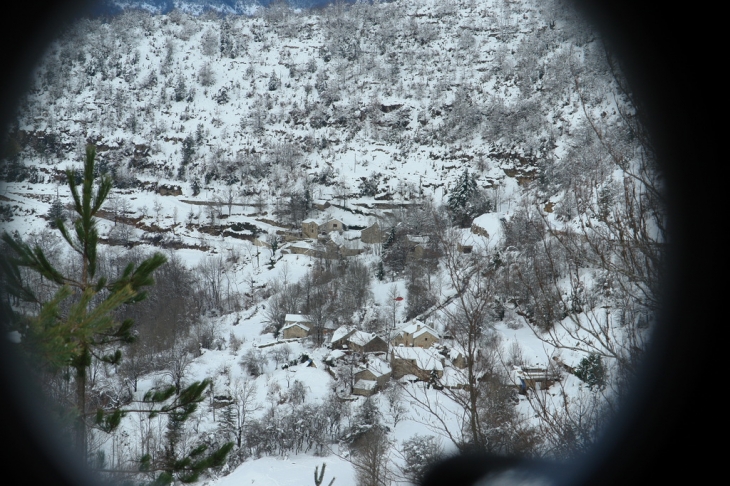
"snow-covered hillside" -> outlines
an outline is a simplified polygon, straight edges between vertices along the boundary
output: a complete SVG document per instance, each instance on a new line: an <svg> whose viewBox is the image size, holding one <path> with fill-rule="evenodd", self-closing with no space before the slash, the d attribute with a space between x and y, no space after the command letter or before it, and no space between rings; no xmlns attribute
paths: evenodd
<svg viewBox="0 0 730 486"><path fill-rule="evenodd" d="M176 10L162 16L136 10L77 23L50 48L6 138L0 216L5 230L41 247L59 267L75 268L59 234L48 227L53 218L70 216L66 169L79 173L87 144L96 145L98 173L111 175L115 188L100 214L102 268L110 274L156 250L170 259L148 301L123 311L138 322L140 341L126 350L129 365L95 364L94 392L124 404L167 382L213 379L211 391L187 426L185 447L236 442L226 467L209 473L217 486L237 483L300 484L323 461L338 484L366 483L368 473L402 485L414 477L415 450L452 452L472 442L495 452L566 456L588 447L602 427L601 411L617 399L634 370L651 326L662 259L663 211L649 147L615 61L601 39L560 1L404 1L340 4L317 10L292 10L280 4L245 15L190 14ZM163 453L165 417L145 419L129 413L116 434L94 433L93 447L104 452L110 469L126 469L144 454ZM359 372L387 370L393 376L358 386ZM399 342L413 354L414 369L397 361ZM365 450L392 458L381 470L369 462ZM55 288L41 279L36 290L47 300ZM290 326L296 314L307 338ZM372 334L386 344L377 349Z"/></svg>

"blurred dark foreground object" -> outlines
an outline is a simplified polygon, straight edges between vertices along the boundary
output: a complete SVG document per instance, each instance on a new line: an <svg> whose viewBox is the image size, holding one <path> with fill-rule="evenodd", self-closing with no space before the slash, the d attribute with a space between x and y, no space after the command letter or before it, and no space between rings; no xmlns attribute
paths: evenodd
<svg viewBox="0 0 730 486"><path fill-rule="evenodd" d="M614 485L647 483L665 474L699 478L703 470L695 460L697 454L705 455L704 465L715 465L707 432L717 427L709 423L698 423L698 406L707 406L707 413L719 413L700 399L700 394L718 388L709 384L711 357L719 351L711 339L719 332L714 312L724 302L725 275L720 267L725 252L720 251L717 222L701 216L716 209L713 198L722 191L717 163L726 159L719 151L721 124L708 112L724 98L711 63L696 53L716 51L718 43L711 34L719 31L717 14L697 3L679 7L664 2L596 1L579 0L578 4L611 44L622 61L632 89L649 113L649 127L658 148L658 159L665 172L670 203L671 277L666 289L666 301L655 336L647 353L647 363L630 399L600 445L583 459L564 464L470 455L451 458L434 467L423 486L441 485L506 484ZM56 485L97 484L50 431L50 422L41 416L42 399L26 386L27 380L4 333L0 338L0 386L4 393L0 411L4 439L2 463L13 484ZM2 130L15 114L15 105L28 85L29 74L50 41L54 39L65 22L82 13L86 2L80 0L58 1L40 0L7 4L1 18L0 79L0 113Z"/></svg>

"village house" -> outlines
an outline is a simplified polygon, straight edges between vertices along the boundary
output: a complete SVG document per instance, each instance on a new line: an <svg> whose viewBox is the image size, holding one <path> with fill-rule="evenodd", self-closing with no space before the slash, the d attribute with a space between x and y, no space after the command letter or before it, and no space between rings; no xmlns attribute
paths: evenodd
<svg viewBox="0 0 730 486"><path fill-rule="evenodd" d="M312 208L317 210L324 211L329 208L332 204L328 201L324 200L313 200L312 203Z"/></svg>
<svg viewBox="0 0 730 486"><path fill-rule="evenodd" d="M353 395L357 395L367 397L371 396L377 392L378 386L376 381L360 379L354 384L352 392Z"/></svg>
<svg viewBox="0 0 730 486"><path fill-rule="evenodd" d="M399 346L392 349L391 357L392 377L396 379L400 378L406 375L415 375L418 379L426 381L430 380L432 376L439 378L443 376L444 369L443 358L436 350L413 347Z"/></svg>
<svg viewBox="0 0 730 486"><path fill-rule="evenodd" d="M303 338L308 336L312 328L312 323L308 316L297 314L287 314L285 317L285 323L281 330L283 339Z"/></svg>
<svg viewBox="0 0 730 486"><path fill-rule="evenodd" d="M376 223L361 231L361 242L368 244L382 244L385 240L385 232L382 231L378 223Z"/></svg>
<svg viewBox="0 0 730 486"><path fill-rule="evenodd" d="M320 225L315 219L311 219L302 220L302 234L307 238L311 238L316 239L322 233L336 232L341 233L346 230L346 225L341 221L337 219L331 219Z"/></svg>
<svg viewBox="0 0 730 486"><path fill-rule="evenodd" d="M338 245L328 238L317 239L316 243L298 242L287 247L288 250L293 254L301 254L315 258L330 259L339 259L345 256L349 256L348 252L343 253ZM354 254L359 254L360 250Z"/></svg>
<svg viewBox="0 0 730 486"><path fill-rule="evenodd" d="M360 247L359 241L360 235L360 231L346 231L339 233L333 231L327 235L329 238L336 247L338 252L341 257L357 256L365 250Z"/></svg>
<svg viewBox="0 0 730 486"><path fill-rule="evenodd" d="M316 220L312 219L307 219L302 222L302 233L305 238L310 238L317 239L319 232L319 225Z"/></svg>
<svg viewBox="0 0 730 486"><path fill-rule="evenodd" d="M454 367L461 369L467 368L467 361L464 353L460 350L453 347L448 351L448 356Z"/></svg>
<svg viewBox="0 0 730 486"><path fill-rule="evenodd" d="M537 367L526 367L514 366L511 375L512 380L518 387L521 394L526 393L527 388L537 389L548 388L556 382L560 380L560 374L554 370Z"/></svg>
<svg viewBox="0 0 730 486"><path fill-rule="evenodd" d="M346 338L346 343L349 349L359 353L382 352L387 352L388 348L388 343L378 336L374 334L361 331L356 331Z"/></svg>
<svg viewBox="0 0 730 486"><path fill-rule="evenodd" d="M346 339L357 330L353 327L347 326L339 326L332 334L330 343L333 350L337 349L341 349L346 343Z"/></svg>
<svg viewBox="0 0 730 486"><path fill-rule="evenodd" d="M311 328L302 324L298 323L292 323L294 324L289 324L282 327L282 336L284 339L288 339L303 338L308 336L310 332Z"/></svg>
<svg viewBox="0 0 730 486"><path fill-rule="evenodd" d="M371 355L368 360L364 368L361 369L354 374L354 380L365 380L377 382L378 388L382 388L385 387L392 374L391 366L386 362L376 357Z"/></svg>
<svg viewBox="0 0 730 486"><path fill-rule="evenodd" d="M407 260L418 260L424 258L427 252L428 244L430 240L428 236L421 236L407 235L406 237L411 248L407 255Z"/></svg>
<svg viewBox="0 0 730 486"><path fill-rule="evenodd" d="M401 345L411 347L429 348L434 344L438 343L440 339L439 334L432 328L418 321L400 330L391 341L394 346L399 346Z"/></svg>
<svg viewBox="0 0 730 486"><path fill-rule="evenodd" d="M321 224L320 230L327 232L327 233L335 231L341 234L346 228L342 221L335 219L331 219L322 225Z"/></svg>
<svg viewBox="0 0 730 486"><path fill-rule="evenodd" d="M332 337L330 342L332 349L341 349L345 347L350 350L360 353L383 352L387 352L388 347L387 342L375 334L363 332L351 327L342 326L333 332Z"/></svg>

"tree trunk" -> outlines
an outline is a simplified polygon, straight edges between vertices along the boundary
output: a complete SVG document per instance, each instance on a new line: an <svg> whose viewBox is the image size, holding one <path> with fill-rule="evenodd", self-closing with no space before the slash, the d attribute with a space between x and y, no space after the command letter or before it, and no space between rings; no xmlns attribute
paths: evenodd
<svg viewBox="0 0 730 486"><path fill-rule="evenodd" d="M78 453L86 462L87 456L87 440L86 419L85 415L86 411L86 367L82 364L75 366L76 374L76 403L78 416L76 417L76 421L74 429L75 441L75 445Z"/></svg>

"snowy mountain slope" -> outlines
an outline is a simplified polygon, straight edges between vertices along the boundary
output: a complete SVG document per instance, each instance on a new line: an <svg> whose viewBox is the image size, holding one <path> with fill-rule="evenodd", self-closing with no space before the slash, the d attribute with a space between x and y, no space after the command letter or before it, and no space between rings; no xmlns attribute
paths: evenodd
<svg viewBox="0 0 730 486"><path fill-rule="evenodd" d="M286 417L333 415L330 404L347 394L347 363L331 367L337 379L326 373L328 350L306 342L275 343L273 310L286 308L285 300L329 262L296 252L295 247L322 248L300 235L301 221L311 217L322 223L334 218L355 229L332 237L334 242L362 254L345 260L361 262L367 271L364 305L337 309L330 320L365 327L401 326L416 299L413 283L419 279L386 260L387 279L373 278L387 251L359 240L358 232L374 222L438 241L422 209L448 203L467 170L481 192L490 229L502 219L509 222L498 244L483 248L483 236L464 227L457 233L479 253L516 266L547 241L533 235L537 220L550 227L557 241L572 231L588 240L613 226L592 213L623 207L621 186L641 158L641 147L624 116L631 110L596 36L558 3L428 2L340 5L314 12L272 8L253 16L192 16L178 11L160 16L132 10L107 20L82 21L51 48L8 136L10 150L4 160L3 212L6 229L38 241L53 240L43 229L51 203L69 201L62 170L79 166L85 143L97 145L100 170L111 173L117 186L100 225L110 260L126 258L125 247L144 252L158 247L178 256L199 277L200 313L191 332L195 347L185 380L214 376L214 392L194 427L199 440L225 440L234 428L224 426L213 397L253 383L249 424L295 430ZM616 305L621 279L586 256L584 263L572 263L566 250L567 271L555 276L553 304L527 284L503 283L490 318L504 375L513 364L549 368L553 357L575 369L591 352L619 362L625 333L620 329L633 307ZM271 439L274 449L257 443L242 448L229 466L247 460L230 478L263 476L274 459L261 459L252 470L250 460L262 455L346 453L337 442L352 425L364 399L343 402L341 422L329 424L331 434L294 447L281 437ZM403 417L383 393L374 396L397 449L415 433L446 434L417 402L439 396L453 413L442 414L448 431L460 430L458 403L421 384L403 386L411 391L409 412ZM446 255L426 282L434 300L416 314L442 334L458 309L461 283L449 277ZM138 455L148 431L164 423L136 425L130 416L125 424L127 438L115 436L99 447L116 452L109 460L122 466ZM566 404L548 397L558 395L573 403L588 392L576 376L569 374L538 403L543 412ZM514 409L532 426L544 427L534 403L522 398ZM170 378L162 364L142 377L137 395ZM346 461L332 459L341 481L356 474ZM307 392L301 403L289 392L298 380ZM283 363L307 355L317 368L305 367L306 360L284 369ZM109 381L125 389L120 371L107 370ZM539 451L548 455L557 448L545 438ZM325 289L331 292L346 288L344 277ZM301 461L311 469L320 459L305 455ZM286 312L299 312L305 304L299 300ZM597 225L596 233L585 231L585 223ZM543 321L556 326L542 334ZM282 472L283 482L298 473Z"/></svg>

